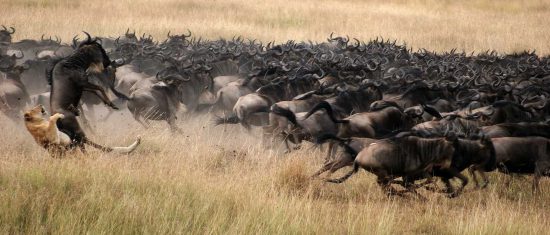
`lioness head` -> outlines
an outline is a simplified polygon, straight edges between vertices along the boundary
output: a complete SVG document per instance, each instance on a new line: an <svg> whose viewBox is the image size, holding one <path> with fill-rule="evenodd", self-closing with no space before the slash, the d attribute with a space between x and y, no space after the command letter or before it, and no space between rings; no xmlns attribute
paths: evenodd
<svg viewBox="0 0 550 235"><path fill-rule="evenodd" d="M47 114L47 113L43 106L42 105L38 105L33 108L29 110L24 113L24 118L26 122L38 121L42 121Z"/></svg>

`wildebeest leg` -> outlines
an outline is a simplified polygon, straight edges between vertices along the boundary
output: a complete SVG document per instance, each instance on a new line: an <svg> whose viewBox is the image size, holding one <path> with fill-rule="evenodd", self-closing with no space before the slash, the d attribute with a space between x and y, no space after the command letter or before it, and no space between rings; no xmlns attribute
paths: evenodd
<svg viewBox="0 0 550 235"><path fill-rule="evenodd" d="M84 143L85 141L86 136L79 124L74 113L70 112L70 113L66 112L64 113L65 117L62 119L58 120L57 124L59 130L65 133L70 137L72 142L71 144L71 148L78 147L83 151L85 151Z"/></svg>
<svg viewBox="0 0 550 235"><path fill-rule="evenodd" d="M328 147L326 159L328 161L332 159L334 159L335 151L336 153L337 147L336 149L333 141L329 141L328 143Z"/></svg>
<svg viewBox="0 0 550 235"><path fill-rule="evenodd" d="M300 137L295 133L294 132L291 136L292 140L292 144L293 142L294 144L293 150L299 150L301 148L301 144Z"/></svg>
<svg viewBox="0 0 550 235"><path fill-rule="evenodd" d="M173 133L177 133L180 134L184 132L177 126L175 121L176 119L175 117L171 117L167 119L168 125L169 123L170 128Z"/></svg>
<svg viewBox="0 0 550 235"><path fill-rule="evenodd" d="M540 192L539 186L539 182L544 170L540 163L535 163L535 167L534 172L532 186L532 191L534 194Z"/></svg>
<svg viewBox="0 0 550 235"><path fill-rule="evenodd" d="M463 175L455 169L450 168L445 170L446 173L450 174L451 177L443 177L443 180L447 188L447 192L451 198L458 196L463 190L467 184L468 183L468 179ZM460 188L455 191L452 186L449 179L453 177L457 177L461 180L461 184Z"/></svg>
<svg viewBox="0 0 550 235"><path fill-rule="evenodd" d="M285 137L284 142L286 149L284 152L285 153L290 153L291 151L291 147L290 149L288 138L286 138Z"/></svg>
<svg viewBox="0 0 550 235"><path fill-rule="evenodd" d="M310 177L314 178L317 177L323 173L327 171L329 171L327 177L331 175L336 171L346 166L348 166L352 165L353 161L353 159L349 158L344 158L344 157L329 162L325 162L321 168Z"/></svg>
<svg viewBox="0 0 550 235"><path fill-rule="evenodd" d="M330 167L329 164L324 164L321 168L312 175L311 178L315 178L317 177L328 170L329 170Z"/></svg>
<svg viewBox="0 0 550 235"><path fill-rule="evenodd" d="M348 179L350 177L354 174L359 170L359 165L356 163L354 163L352 171L348 172L347 174L342 177L338 179L329 179L325 180L326 182L337 183L341 183Z"/></svg>
<svg viewBox="0 0 550 235"><path fill-rule="evenodd" d="M487 186L489 182L487 175L483 172L485 171L479 170L477 166L474 165L470 167L469 166L468 170L472 177L475 183L477 189L487 187ZM477 172L481 175L481 176L483 180L483 183L480 185L477 179L476 171Z"/></svg>
<svg viewBox="0 0 550 235"><path fill-rule="evenodd" d="M79 103L78 107L77 108L77 112L79 115L81 122L82 120L83 126L84 128L89 131L93 134L95 134L91 125L85 114L82 104L83 103Z"/></svg>
<svg viewBox="0 0 550 235"><path fill-rule="evenodd" d="M403 196L403 192L405 191L399 191L394 188L393 188L391 184L392 180L386 176L378 176L377 180L377 184L381 187L387 197L396 195L399 196Z"/></svg>
<svg viewBox="0 0 550 235"><path fill-rule="evenodd" d="M444 182L446 189L444 192L448 194L450 194L454 192L454 189L451 183L449 178L443 178L442 181Z"/></svg>
<svg viewBox="0 0 550 235"><path fill-rule="evenodd" d="M540 190L539 187L538 187L541 176L540 171L535 170L534 177L533 175L532 192L535 193L539 193Z"/></svg>
<svg viewBox="0 0 550 235"><path fill-rule="evenodd" d="M509 172L509 171L505 165L501 163L500 163L498 167L500 171L506 175L505 185L507 189L509 187L513 178L513 174Z"/></svg>
<svg viewBox="0 0 550 235"><path fill-rule="evenodd" d="M479 182L478 182L476 174L476 168L475 170L474 166L470 166L468 169L469 172L472 177L472 179L473 179L476 186L474 187L479 188L480 188Z"/></svg>
<svg viewBox="0 0 550 235"><path fill-rule="evenodd" d="M262 127L262 146L265 146L263 147L268 148L269 146L269 140L271 135L270 134L269 129L270 131L269 126L266 126Z"/></svg>
<svg viewBox="0 0 550 235"><path fill-rule="evenodd" d="M86 84L83 88L84 91L88 91L95 95L99 98L107 105L114 109L120 109L111 101L110 101L106 93L103 89L102 87L92 84Z"/></svg>
<svg viewBox="0 0 550 235"><path fill-rule="evenodd" d="M479 171L478 169L479 174L481 175L483 180L483 184L481 186L482 189L487 187L489 183L489 180L487 174L483 171Z"/></svg>

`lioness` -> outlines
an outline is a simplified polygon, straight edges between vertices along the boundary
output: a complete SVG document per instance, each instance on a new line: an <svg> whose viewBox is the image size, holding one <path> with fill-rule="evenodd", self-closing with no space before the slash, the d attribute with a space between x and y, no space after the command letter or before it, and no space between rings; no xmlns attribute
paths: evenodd
<svg viewBox="0 0 550 235"><path fill-rule="evenodd" d="M57 113L51 116L47 120L45 117L47 114L42 104L35 107L25 112L24 116L26 128L30 133L38 144L48 150L53 155L63 155L65 151L71 148L72 141L68 135L60 131L59 130L56 124L57 120L65 118L63 114ZM134 143L127 147L116 147L110 148L101 146L90 141L85 142L92 146L108 152L112 151L120 153L130 153L138 146L140 142L139 136Z"/></svg>
<svg viewBox="0 0 550 235"><path fill-rule="evenodd" d="M64 118L64 114L57 113L51 116L50 116L48 120L45 117L47 114L43 106L39 105L24 113L25 125L27 129L39 145L47 149L51 152L53 150L57 150L61 151L69 146L71 142L69 136L62 132L58 130L56 123L58 119Z"/></svg>

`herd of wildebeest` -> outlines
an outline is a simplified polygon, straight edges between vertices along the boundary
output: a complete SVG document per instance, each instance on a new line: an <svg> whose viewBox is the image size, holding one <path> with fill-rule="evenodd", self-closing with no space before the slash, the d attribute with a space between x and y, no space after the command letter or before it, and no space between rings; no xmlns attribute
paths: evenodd
<svg viewBox="0 0 550 235"><path fill-rule="evenodd" d="M273 148L278 141L287 152L299 147L302 140L329 147L324 165L313 177L318 177L325 172L333 173L346 166L352 166L353 170L338 179L325 179L329 182L341 183L362 168L377 176L377 182L387 194L416 193L416 189L427 186L439 177L445 184L444 192L452 197L461 194L469 179L461 173L467 168L477 187L485 187L489 182L485 172L496 171L509 175L520 174L533 175L532 190L540 193L539 181L542 176L550 176L550 73L550 56L541 57L533 52L502 54L490 51L470 54L456 52L436 53L421 49L415 52L403 45L377 38L368 42L330 35L327 41L319 43L310 42L263 43L256 40L233 39L205 40L187 34L175 35L169 33L165 41L156 41L150 36L139 36L129 30L119 37L92 38L87 32L65 44L51 37L12 42L13 28L1 27L0 32L0 106L3 114L18 123L26 108L40 104L52 113L62 113L66 117L57 122L57 127L71 138L73 148L84 150L84 143L90 143L83 131L94 118L94 105L105 104L111 108L110 113L127 108L137 122L148 128L151 120L166 121L176 137L181 131L176 120L179 113L210 113L215 125L240 124L245 132L252 128L261 128L266 148ZM456 190L449 180L457 177L461 182ZM401 185L405 190L396 190L392 184Z"/></svg>

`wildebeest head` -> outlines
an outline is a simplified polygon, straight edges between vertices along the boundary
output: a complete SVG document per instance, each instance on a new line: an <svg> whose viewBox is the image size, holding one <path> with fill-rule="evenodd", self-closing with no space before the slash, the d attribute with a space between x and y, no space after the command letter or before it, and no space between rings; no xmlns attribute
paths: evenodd
<svg viewBox="0 0 550 235"><path fill-rule="evenodd" d="M256 92L257 93L275 100L284 96L285 90L285 82L281 80L279 81L274 81L257 89Z"/></svg>
<svg viewBox="0 0 550 235"><path fill-rule="evenodd" d="M496 167L496 154L491 138L481 134L474 136L471 140L467 139L457 139L452 142L455 148L455 152L452 163L453 166L458 169L464 169L471 164L478 165L483 167L485 171L493 171Z"/></svg>
<svg viewBox="0 0 550 235"><path fill-rule="evenodd" d="M6 76L6 78L19 81L20 83L20 79L21 75L27 68L23 66L18 65L13 67L10 70L6 71L5 70Z"/></svg>
<svg viewBox="0 0 550 235"><path fill-rule="evenodd" d="M93 39L91 37L87 32L83 32L87 35L87 39L79 44L76 52L74 53L80 54L87 59L90 63L89 67L87 68L87 72L95 72L100 73L111 64L109 57L104 49L98 41L97 38Z"/></svg>
<svg viewBox="0 0 550 235"><path fill-rule="evenodd" d="M124 61L120 59L117 60L112 61L110 65L101 72L99 73L92 73L88 74L87 78L88 82L97 85L101 87L105 90L111 90L117 97L122 98L128 98L116 90L115 89L116 75L116 71L117 67L124 65Z"/></svg>
<svg viewBox="0 0 550 235"><path fill-rule="evenodd" d="M0 71L6 72L8 70L15 66L17 57L16 56L16 55L9 56L7 55L0 55Z"/></svg>
<svg viewBox="0 0 550 235"><path fill-rule="evenodd" d="M501 123L515 123L525 121L529 121L533 116L530 110L520 105L513 102L502 100L504 101L498 101L489 106L482 107L477 109L473 110L469 118L477 119L481 121L484 125L491 125Z"/></svg>
<svg viewBox="0 0 550 235"><path fill-rule="evenodd" d="M2 24L2 29L0 29L0 42L2 42L11 43L12 39L12 37L11 35L15 33L15 29L12 27L9 28L12 30L10 30L3 25Z"/></svg>

